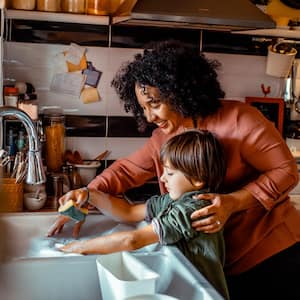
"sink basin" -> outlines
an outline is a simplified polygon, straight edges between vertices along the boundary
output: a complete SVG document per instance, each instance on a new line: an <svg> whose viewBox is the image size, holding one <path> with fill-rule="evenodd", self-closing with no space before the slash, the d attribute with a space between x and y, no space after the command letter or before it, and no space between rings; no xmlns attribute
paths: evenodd
<svg viewBox="0 0 300 300"><path fill-rule="evenodd" d="M55 237L49 238L45 237L47 230L57 217L57 213L12 213L0 215L1 257L3 262L0 266L0 290L1 298L8 300L20 299L25 300L61 300L71 300L102 299L96 263L96 255L87 256L72 254L64 254L56 249L56 245L71 241L72 224L66 224L62 233ZM181 253L175 246L161 246L154 244L132 252L138 259L160 275L156 283L156 292L185 300L217 300L222 298L207 281ZM120 224L103 215L89 215L81 231L79 239L84 239L123 230L132 229L137 225L129 224ZM142 222L136 226L142 226Z"/></svg>

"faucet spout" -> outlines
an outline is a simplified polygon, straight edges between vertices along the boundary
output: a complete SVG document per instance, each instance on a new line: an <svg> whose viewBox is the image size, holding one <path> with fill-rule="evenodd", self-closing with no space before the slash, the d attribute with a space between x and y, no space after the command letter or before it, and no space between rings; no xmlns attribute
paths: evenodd
<svg viewBox="0 0 300 300"><path fill-rule="evenodd" d="M46 177L43 166L40 148L40 144L37 132L34 124L28 114L21 110L15 107L7 106L0 106L0 117L5 116L14 116L18 118L23 123L26 130L27 131L29 148L28 153L28 170L26 178L26 183L31 184L38 184L46 182Z"/></svg>

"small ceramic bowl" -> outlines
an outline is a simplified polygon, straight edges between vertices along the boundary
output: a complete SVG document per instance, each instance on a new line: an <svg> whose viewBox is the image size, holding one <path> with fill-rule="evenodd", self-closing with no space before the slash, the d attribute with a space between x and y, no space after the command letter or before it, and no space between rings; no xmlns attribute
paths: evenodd
<svg viewBox="0 0 300 300"><path fill-rule="evenodd" d="M46 193L42 193L42 192L38 194L34 193L24 193L24 206L29 210L36 210L40 209L45 205L47 198L47 197Z"/></svg>

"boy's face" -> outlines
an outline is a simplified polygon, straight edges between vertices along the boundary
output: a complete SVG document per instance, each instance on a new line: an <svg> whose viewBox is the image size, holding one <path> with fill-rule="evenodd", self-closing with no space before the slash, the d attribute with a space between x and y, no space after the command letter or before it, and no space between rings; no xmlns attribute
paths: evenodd
<svg viewBox="0 0 300 300"><path fill-rule="evenodd" d="M167 160L164 164L164 170L162 175L160 178L161 181L164 182L166 188L172 200L176 200L181 197L184 193L200 189L205 185L201 182L190 180L186 178L184 174L180 171L176 169L172 168L172 167Z"/></svg>

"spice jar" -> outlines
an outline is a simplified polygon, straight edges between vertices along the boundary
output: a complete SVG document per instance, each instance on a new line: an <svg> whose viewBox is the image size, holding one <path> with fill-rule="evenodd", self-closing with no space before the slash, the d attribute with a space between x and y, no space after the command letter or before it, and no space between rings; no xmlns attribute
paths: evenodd
<svg viewBox="0 0 300 300"><path fill-rule="evenodd" d="M70 13L75 13L84 14L85 12L85 0L62 0L62 11Z"/></svg>
<svg viewBox="0 0 300 300"><path fill-rule="evenodd" d="M37 0L37 10L42 11L54 12L58 12L61 11L61 0Z"/></svg>
<svg viewBox="0 0 300 300"><path fill-rule="evenodd" d="M45 114L44 117L45 135L46 139L45 148L45 155L47 170L51 172L55 172L60 171L64 161L63 159L65 147L65 128L64 124L65 118L63 114L56 112L57 113Z"/></svg>
<svg viewBox="0 0 300 300"><path fill-rule="evenodd" d="M4 87L4 99L5 105L10 106L14 106L15 108L18 104L19 95L18 88L14 87Z"/></svg>

